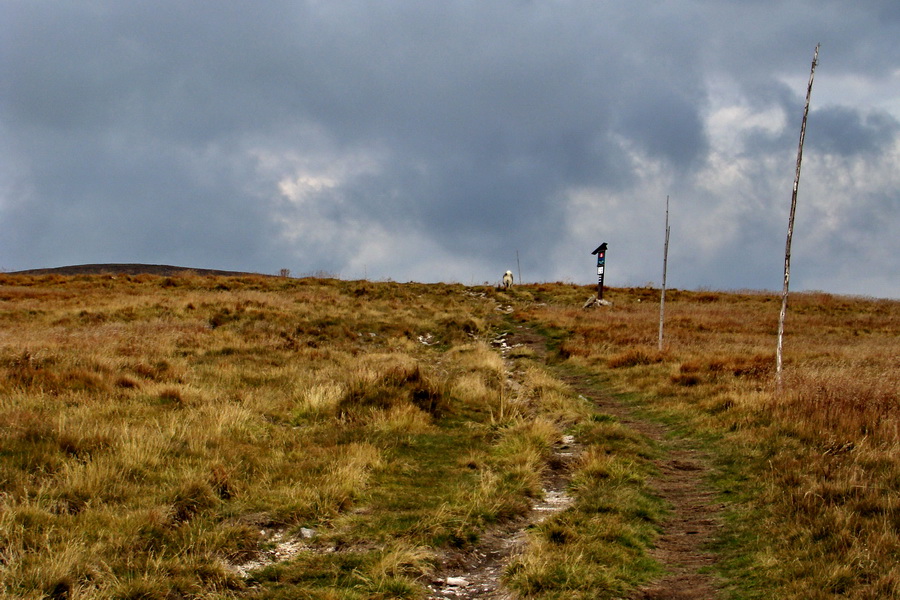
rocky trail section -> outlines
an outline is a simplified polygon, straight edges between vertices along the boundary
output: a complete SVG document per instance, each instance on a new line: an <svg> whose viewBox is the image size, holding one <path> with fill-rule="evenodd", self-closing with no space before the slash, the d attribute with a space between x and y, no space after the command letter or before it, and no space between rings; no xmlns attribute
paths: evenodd
<svg viewBox="0 0 900 600"><path fill-rule="evenodd" d="M662 532L650 554L667 570L661 578L635 591L627 600L714 600L718 599L718 581L704 570L714 564L716 557L704 549L713 540L720 523L721 504L716 504L713 493L703 482L710 469L702 453L690 447L685 440L672 439L664 426L639 417L632 409L608 395L599 392L586 376L562 376L562 380L603 412L614 417L621 423L653 441L661 450L661 456L655 460L658 473L649 483L653 491L670 506L670 516L662 525ZM518 520L484 531L478 544L463 550L445 550L438 558L438 565L427 583L428 600L457 599L511 600L515 597L502 585L502 576L511 559L524 550L527 544L526 529L567 508L573 501L566 493L571 465L581 450L572 436L565 436L554 446L554 455L545 474L542 499L534 503L529 514ZM233 567L242 575L267 564L288 560L299 551L313 549L307 542L316 535L313 530L303 530L303 540L284 537L283 532L274 532L275 548L250 563ZM511 366L509 355L513 349L527 346L542 363L547 357L546 339L524 326L518 326L515 331L497 337L491 343ZM506 384L512 390L518 388L517 373L510 367Z"/></svg>
<svg viewBox="0 0 900 600"><path fill-rule="evenodd" d="M566 436L554 449L555 459L550 463L555 466L545 479L542 499L533 504L531 512L524 518L504 526L485 532L477 546L467 551L445 556L443 565L429 585L428 600L463 599L511 600L513 596L502 587L501 578L504 570L511 558L524 549L526 542L525 529L531 525L538 523L567 508L573 502L566 492L568 481L563 465L575 455L574 440L571 436Z"/></svg>
<svg viewBox="0 0 900 600"><path fill-rule="evenodd" d="M471 549L445 554L440 568L430 582L428 600L456 599L461 600L510 600L514 597L503 587L501 580L505 568L512 558L522 551L527 543L525 530L530 526L541 522L571 505L572 499L566 492L569 482L570 463L577 457L579 450L575 437L566 434L554 447L548 470L544 475L542 499L535 502L527 516L506 525L484 532L478 545ZM520 384L509 357L510 350L524 345L533 346L543 342L539 336L528 336L503 334L492 340L492 345L506 361L508 368L506 386L512 390L518 389Z"/></svg>

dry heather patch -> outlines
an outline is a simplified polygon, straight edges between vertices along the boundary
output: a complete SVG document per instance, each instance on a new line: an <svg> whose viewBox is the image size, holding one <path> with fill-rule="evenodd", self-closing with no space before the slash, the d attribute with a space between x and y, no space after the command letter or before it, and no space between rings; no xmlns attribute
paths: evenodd
<svg viewBox="0 0 900 600"><path fill-rule="evenodd" d="M435 375L428 373L418 360L405 354L375 354L358 364L342 397L337 404L337 409L343 419L364 419L369 415L382 411L390 411L408 405L412 405L433 416L441 417L447 410L448 404L443 391L442 384Z"/></svg>
<svg viewBox="0 0 900 600"><path fill-rule="evenodd" d="M488 344L483 342L465 344L453 349L448 353L448 357L452 359L457 369L480 373L499 378L505 373L505 367L502 357L492 350Z"/></svg>
<svg viewBox="0 0 900 600"><path fill-rule="evenodd" d="M771 410L783 415L786 422L795 426L797 435L809 436L812 443L848 443L863 437L877 444L894 444L900 439L897 416L900 403L900 379L896 371L886 371L866 365L837 364L827 369L813 367L786 375L785 392L771 402Z"/></svg>
<svg viewBox="0 0 900 600"><path fill-rule="evenodd" d="M403 405L393 407L386 411L380 411L371 416L370 429L377 435L393 437L395 439L400 439L425 433L430 429L432 418L430 414L413 405Z"/></svg>
<svg viewBox="0 0 900 600"><path fill-rule="evenodd" d="M508 388L506 369L503 359L484 342L466 344L447 353L453 364L453 368L449 375L450 379L450 394L463 406L472 411L488 413L493 424L503 424L508 423L522 416L525 407L519 402L519 398Z"/></svg>
<svg viewBox="0 0 900 600"><path fill-rule="evenodd" d="M334 517L351 507L358 496L366 487L373 470L383 466L381 451L373 445L366 443L356 443L341 447L341 455L334 461L329 464L325 473L312 482L308 482L301 492L300 498L308 503L308 511L319 518L326 516Z"/></svg>
<svg viewBox="0 0 900 600"><path fill-rule="evenodd" d="M518 393L519 402L528 404L531 409L556 424L559 428L564 429L590 418L592 414L592 409L588 404L587 400L581 397L573 397L573 392L564 384L550 375L544 369L530 366L525 368L521 380L521 387Z"/></svg>

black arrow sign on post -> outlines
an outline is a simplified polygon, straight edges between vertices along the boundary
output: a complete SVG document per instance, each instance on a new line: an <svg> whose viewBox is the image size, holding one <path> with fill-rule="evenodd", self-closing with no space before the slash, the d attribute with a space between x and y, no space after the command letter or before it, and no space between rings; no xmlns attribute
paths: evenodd
<svg viewBox="0 0 900 600"><path fill-rule="evenodd" d="M598 300L603 300L603 289L605 269L605 256L607 248L607 243L604 242L591 253L593 255L597 255L598 288Z"/></svg>

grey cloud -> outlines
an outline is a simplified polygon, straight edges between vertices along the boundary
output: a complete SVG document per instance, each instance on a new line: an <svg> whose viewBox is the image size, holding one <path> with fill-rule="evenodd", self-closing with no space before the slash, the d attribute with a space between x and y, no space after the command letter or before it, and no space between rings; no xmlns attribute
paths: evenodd
<svg viewBox="0 0 900 600"><path fill-rule="evenodd" d="M574 233L563 215L572 190L588 190L623 213L621 236L643 229L641 190L666 188L700 197L696 211L730 200L692 189L710 159L708 80L723 73L737 83L739 95L755 110L781 106L790 121L781 131L742 132L744 169L758 173L742 194L757 204L771 189L765 158L794 152L803 91L790 89L784 76L805 78L815 41L823 42L822 69L881 77L899 64L893 41L900 29L896 3L735 2L686 0L649 6L615 5L585 0L560 3L496 2L231 2L219 5L169 1L146 4L77 1L63 4L38 0L2 4L0 25L0 251L6 268L38 267L75 260L189 263L197 267L340 272L353 260L354 236L421 236L464 265L482 263L488 273L506 270L511 252L520 248L534 278L549 277L562 269L549 261ZM814 110L809 137L810 148L846 157L889 149L897 140L897 122L887 113L839 105ZM780 229L764 216L750 220L736 239L687 283L735 280L729 257L745 242ZM328 175L340 171L330 185L308 190L301 203L284 201L278 183L303 175ZM745 281L768 281L756 259L747 268ZM654 279L653 271L635 261L634 278ZM291 222L319 236L285 235ZM367 167L336 170L354 156Z"/></svg>
<svg viewBox="0 0 900 600"><path fill-rule="evenodd" d="M688 101L677 96L677 89L654 89L649 85L641 97L633 99L622 108L620 130L639 145L650 156L669 161L676 169L689 170L707 155L708 146L698 108L703 106L702 98Z"/></svg>
<svg viewBox="0 0 900 600"><path fill-rule="evenodd" d="M273 232L268 220L235 191L241 179L220 156L201 159L185 155L139 151L117 147L101 148L94 146L88 161L78 159L79 147L60 147L55 150L63 155L53 162L53 169L36 169L33 176L41 181L35 191L43 197L40 207L25 202L9 210L3 219L18 225L4 233L12 254L46 265L86 262L181 262L185 260L214 261L240 268L252 268L263 260Z"/></svg>
<svg viewBox="0 0 900 600"><path fill-rule="evenodd" d="M852 73L865 72L874 76L889 74L895 70L900 53L894 43L900 24L897 4L891 0L874 0L849 4L840 0L799 0L791 2L776 0L761 0L753 2L723 2L716 0L700 0L701 11L716 28L705 48L709 64L725 69L734 76L744 81L763 80L787 73L808 71L815 45L821 42L820 64L835 73Z"/></svg>
<svg viewBox="0 0 900 600"><path fill-rule="evenodd" d="M832 106L813 111L810 116L810 127L808 138L810 149L843 156L882 152L896 142L900 133L900 123L889 114L883 111L866 113L848 107Z"/></svg>

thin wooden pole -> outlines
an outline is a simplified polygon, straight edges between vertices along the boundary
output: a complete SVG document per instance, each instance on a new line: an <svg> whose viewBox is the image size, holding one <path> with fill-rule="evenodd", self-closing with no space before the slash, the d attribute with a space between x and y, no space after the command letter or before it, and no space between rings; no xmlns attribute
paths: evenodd
<svg viewBox="0 0 900 600"><path fill-rule="evenodd" d="M659 351L663 351L664 316L664 312L666 285L667 263L667 258L670 232L669 223L669 197L667 194L666 203L665 236L662 281L661 291L660 308L659 337Z"/></svg>
<svg viewBox="0 0 900 600"><path fill-rule="evenodd" d="M518 281L521 286L522 283L521 270L519 258L519 251L517 250L516 249L517 265Z"/></svg>
<svg viewBox="0 0 900 600"><path fill-rule="evenodd" d="M776 358L776 381L778 389L781 389L783 365L783 337L789 287L790 273L790 254L801 168L802 155L812 88L820 44L817 44L812 62L806 97L806 100L802 122L797 156L795 177L794 179L786 242L784 276L781 307L778 328Z"/></svg>

